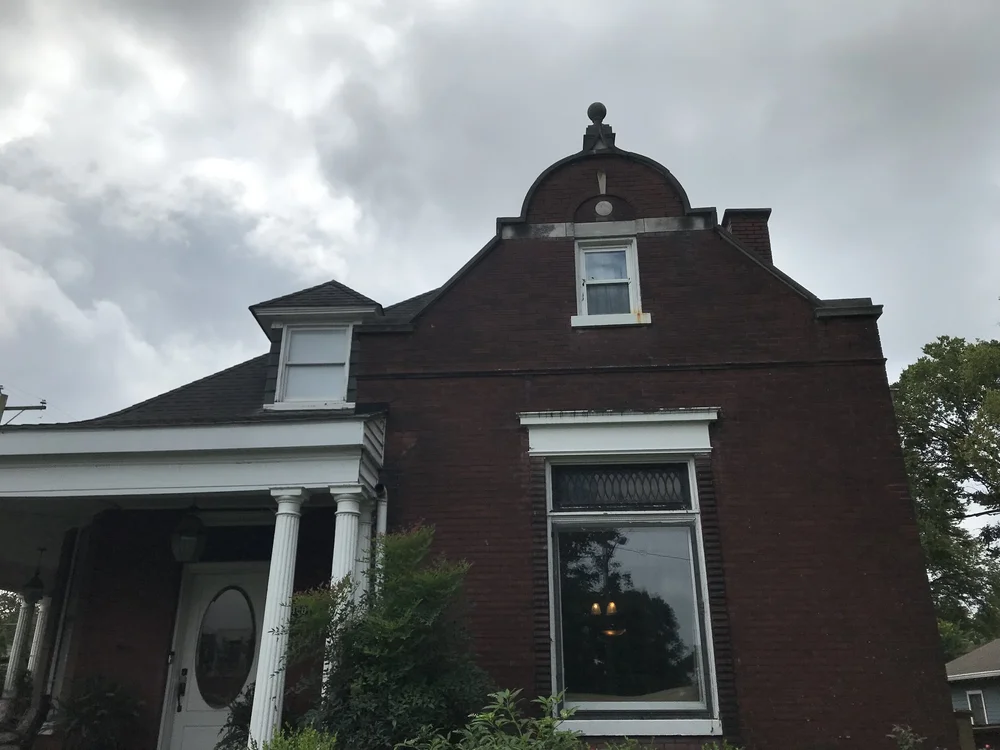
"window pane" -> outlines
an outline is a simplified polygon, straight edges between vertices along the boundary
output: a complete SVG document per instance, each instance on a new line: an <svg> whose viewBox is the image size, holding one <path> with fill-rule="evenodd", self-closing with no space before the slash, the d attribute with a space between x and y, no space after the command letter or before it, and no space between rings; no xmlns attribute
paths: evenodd
<svg viewBox="0 0 1000 750"><path fill-rule="evenodd" d="M629 283L600 284L588 284L586 288L587 298L587 315L618 314L631 313L631 305L629 293Z"/></svg>
<svg viewBox="0 0 1000 750"><path fill-rule="evenodd" d="M215 597L205 612L198 638L195 671L196 680L203 699L208 706L219 709L227 707L242 692L254 660L256 634L253 609L247 596L241 589L231 587L223 590Z"/></svg>
<svg viewBox="0 0 1000 750"><path fill-rule="evenodd" d="M306 329L289 329L288 362L296 364L312 364L345 363L347 351L346 329L335 330L323 329L312 330Z"/></svg>
<svg viewBox="0 0 1000 750"><path fill-rule="evenodd" d="M601 466L552 466L552 486L553 506L555 510L606 508L629 509L658 509L679 510L692 508L687 464L635 465L626 464Z"/></svg>
<svg viewBox="0 0 1000 750"><path fill-rule="evenodd" d="M700 651L701 640L691 556L691 531L689 527L628 527L565 531L557 532L558 545L563 683L567 701L703 702Z"/></svg>
<svg viewBox="0 0 1000 750"><path fill-rule="evenodd" d="M973 715L973 723L980 726L988 724L987 719L984 701L982 693L971 693L967 693L970 709Z"/></svg>
<svg viewBox="0 0 1000 750"><path fill-rule="evenodd" d="M615 250L611 251L584 251L585 277L588 281L592 279L601 280L628 279L627 272L626 252L622 250Z"/></svg>
<svg viewBox="0 0 1000 750"><path fill-rule="evenodd" d="M339 401L345 399L344 365L287 365L285 371L284 394L284 400L334 400Z"/></svg>

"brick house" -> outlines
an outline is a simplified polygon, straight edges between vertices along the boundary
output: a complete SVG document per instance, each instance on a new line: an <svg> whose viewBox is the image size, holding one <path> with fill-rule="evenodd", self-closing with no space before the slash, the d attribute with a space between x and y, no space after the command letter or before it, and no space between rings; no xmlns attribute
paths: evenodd
<svg viewBox="0 0 1000 750"><path fill-rule="evenodd" d="M536 695L565 690L576 728L595 738L628 734L670 747L693 748L714 737L769 749L889 747L885 735L895 723L910 724L938 747L957 746L941 653L895 426L877 326L881 308L868 299L820 300L773 265L765 209L695 209L673 174L647 157L620 150L600 105L592 105L581 151L546 168L526 193L520 217L498 219L495 236L441 287L387 308L334 281L250 307L271 345L267 354L122 411L90 421L0 430L0 587L18 587L34 573L37 547L47 548L24 609L17 659L32 658L37 693L58 695L81 676L103 674L132 686L148 705L146 750L206 750L212 746L229 698L256 680L252 732L265 737L282 711L281 639L270 633L290 592L362 571L372 534L422 521L435 524L440 551L469 561L470 624L482 663L499 683ZM32 640L28 623L36 599L43 613ZM58 736L43 734L36 747L59 748Z"/></svg>

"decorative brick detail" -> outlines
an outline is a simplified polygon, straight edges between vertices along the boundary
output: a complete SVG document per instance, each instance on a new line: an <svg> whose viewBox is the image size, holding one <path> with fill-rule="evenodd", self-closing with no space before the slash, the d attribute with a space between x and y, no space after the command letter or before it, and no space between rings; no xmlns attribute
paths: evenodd
<svg viewBox="0 0 1000 750"><path fill-rule="evenodd" d="M695 466L698 497L699 502L710 616L720 713L725 737L736 744L740 743L740 725L731 633L729 623L723 555L719 529L719 516L710 456L703 456L696 459Z"/></svg>
<svg viewBox="0 0 1000 750"><path fill-rule="evenodd" d="M535 677L535 693L540 696L552 694L551 633L548 546L550 542L547 519L547 498L545 460L540 458L531 458L530 463L529 495L531 504L531 536L532 594Z"/></svg>
<svg viewBox="0 0 1000 750"><path fill-rule="evenodd" d="M608 193L626 201L637 218L684 215L684 197L659 173L651 166L620 156L610 155L585 159L565 165L548 175L533 194L526 218L530 223L573 222L576 209L588 199L598 194L597 171L603 171L606 176L606 189Z"/></svg>

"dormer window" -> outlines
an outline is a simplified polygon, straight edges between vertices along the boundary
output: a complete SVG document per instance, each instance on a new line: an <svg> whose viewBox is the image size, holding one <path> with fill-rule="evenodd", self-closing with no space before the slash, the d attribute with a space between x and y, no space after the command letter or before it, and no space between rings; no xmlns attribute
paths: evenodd
<svg viewBox="0 0 1000 750"><path fill-rule="evenodd" d="M321 407L342 405L346 400L347 376L351 336L350 326L285 326L283 334L276 402L291 407Z"/></svg>
<svg viewBox="0 0 1000 750"><path fill-rule="evenodd" d="M635 238L611 239L596 240L584 240L576 242L576 257L578 314L570 320L574 327L645 324L650 322L650 314L642 312L640 293L638 263Z"/></svg>

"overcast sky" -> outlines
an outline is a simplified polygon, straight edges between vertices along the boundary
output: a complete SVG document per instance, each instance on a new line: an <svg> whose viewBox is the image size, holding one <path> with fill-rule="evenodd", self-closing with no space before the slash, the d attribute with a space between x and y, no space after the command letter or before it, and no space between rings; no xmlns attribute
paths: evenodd
<svg viewBox="0 0 1000 750"><path fill-rule="evenodd" d="M870 296L886 306L880 328L892 378L938 334L1000 338L1000 3L995 0L768 1L416 0L317 2L294 0L0 0L0 381L15 403L47 398L46 421L95 417L263 352L267 344L246 308L256 302L335 277L387 305L440 284L491 237L496 216L516 214L527 187L548 164L579 149L590 101L605 101L619 146L648 155L672 169L696 206L774 208L770 224L775 263L821 297Z"/></svg>

